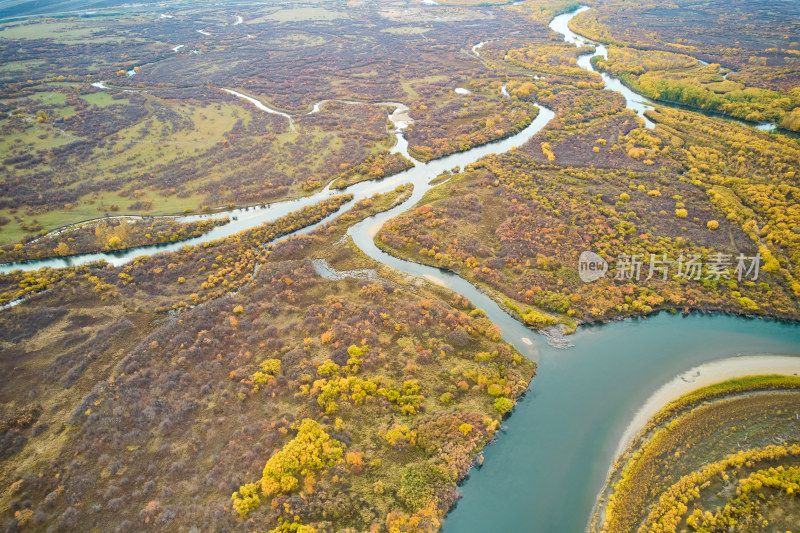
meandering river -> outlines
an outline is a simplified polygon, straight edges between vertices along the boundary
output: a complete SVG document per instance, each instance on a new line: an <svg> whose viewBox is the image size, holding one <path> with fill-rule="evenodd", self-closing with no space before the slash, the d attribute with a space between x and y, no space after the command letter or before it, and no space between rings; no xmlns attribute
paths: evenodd
<svg viewBox="0 0 800 533"><path fill-rule="evenodd" d="M596 72L591 63L591 59L596 56L608 57L608 52L605 46L591 41L571 31L568 26L569 21L578 14L589 9L586 5L575 11L557 16L551 22L549 26L552 30L563 35L565 41L578 47L587 46L595 46L595 52L583 55L578 58L578 66L592 72ZM644 115L645 111L654 109L653 102L645 97L634 92L617 79L603 72L599 72L606 89L620 93L625 99L627 108L634 110L644 121L645 126L651 130L656 125Z"/></svg>
<svg viewBox="0 0 800 533"><path fill-rule="evenodd" d="M620 80L606 73L595 70L591 62L592 58L598 56L608 59L608 50L605 45L593 41L573 32L568 25L570 20L578 14L591 9L587 6L583 6L574 11L557 16L551 21L549 27L563 36L565 41L578 47L587 46L595 48L594 52L580 56L577 61L578 66L590 72L598 72L607 90L617 92L625 98L626 107L636 112L644 121L646 128L654 129L654 123L645 116L645 111L654 109L655 104L698 112L710 116L730 121L765 132L769 132L778 129L774 123L766 122L749 122L741 120L710 110L705 110L679 104L662 102L655 103L650 99L633 91ZM796 133L781 130L781 132L794 137ZM698 60L702 64L708 65L706 61Z"/></svg>
<svg viewBox="0 0 800 533"><path fill-rule="evenodd" d="M521 531L548 532L580 532L585 528L596 497L603 484L617 446L630 421L654 391L683 372L707 362L741 355L800 352L800 328L782 323L725 316L676 316L663 314L646 319L628 320L598 327L581 327L571 340L575 346L565 351L549 347L544 339L509 316L495 302L456 274L392 257L377 248L372 238L383 223L414 206L431 187L430 181L445 170L465 166L491 153L501 153L526 142L548 124L554 112L540 106L538 115L527 128L508 138L415 166L396 175L379 180L359 183L338 191L323 190L311 196L255 208L235 209L211 215L191 215L177 220L194 220L211 216L230 216L231 222L189 241L134 249L116 253L90 254L0 267L0 272L69 266L102 259L119 266L138 256L174 250L236 234L337 194L350 193L355 197L343 210L359 199L394 189L398 184L413 183L412 197L396 207L353 225L347 233L368 256L397 270L438 283L472 300L502 330L504 339L540 365L531 389L505 424L501 437L484 451L485 462L460 489L464 497L446 519L444 529L449 532ZM641 115L651 103L602 73L607 89L622 92L628 106ZM576 44L587 41L568 30L566 23L575 12L557 17L550 26ZM397 133L400 151L407 146L401 132ZM259 107L260 101L229 91ZM580 65L590 69L589 56L582 56ZM402 130L399 112L390 116ZM320 224L315 224L296 233L308 233Z"/></svg>
<svg viewBox="0 0 800 533"><path fill-rule="evenodd" d="M571 340L576 346L565 351L554 350L537 338L534 348L539 365L530 393L518 404L498 440L486 448L483 468L474 471L460 490L463 497L447 518L444 530L449 533L494 531L579 533L585 529L598 493L602 488L619 442L630 422L653 393L676 376L704 363L730 357L764 353L797 353L800 349L800 328L780 323L723 316L692 315L687 317L662 314L648 319L628 320L598 327L581 327ZM505 334L516 335L514 325L498 320ZM516 345L525 353L525 345Z"/></svg>

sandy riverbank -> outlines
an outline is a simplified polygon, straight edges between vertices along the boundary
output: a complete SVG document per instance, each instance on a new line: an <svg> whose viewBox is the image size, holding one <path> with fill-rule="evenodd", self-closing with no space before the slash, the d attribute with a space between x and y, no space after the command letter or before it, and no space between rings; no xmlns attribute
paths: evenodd
<svg viewBox="0 0 800 533"><path fill-rule="evenodd" d="M414 122L410 115L410 108L404 104L393 102L385 102L378 105L390 105L395 107L394 111L389 115L389 119L394 125L397 130L402 130L408 127L408 125L413 124Z"/></svg>
<svg viewBox="0 0 800 533"><path fill-rule="evenodd" d="M614 463L631 445L651 419L671 402L692 391L731 379L757 375L800 375L800 354L759 354L721 359L700 365L680 374L659 388L640 408L625 430L616 448L606 481L595 502L592 517L586 527L586 533L593 531L591 524L597 519L597 523L603 523L606 505L613 484L612 477L619 473L614 471Z"/></svg>
<svg viewBox="0 0 800 533"><path fill-rule="evenodd" d="M694 390L730 379L751 375L783 374L788 375L800 375L800 355L785 355L763 354L722 359L703 364L677 376L657 390L642 406L624 432L615 452L615 458L620 456L651 418L673 400Z"/></svg>

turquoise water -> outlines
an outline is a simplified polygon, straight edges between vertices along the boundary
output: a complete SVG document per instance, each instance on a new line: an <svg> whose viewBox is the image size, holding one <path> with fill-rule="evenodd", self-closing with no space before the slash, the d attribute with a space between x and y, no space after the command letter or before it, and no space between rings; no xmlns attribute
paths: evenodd
<svg viewBox="0 0 800 533"><path fill-rule="evenodd" d="M499 439L485 450L483 468L473 470L459 492L464 496L446 518L445 532L525 531L554 533L583 531L589 519L596 497L604 482L620 437L638 409L655 390L681 373L706 362L739 355L766 353L800 353L800 327L775 322L723 316L695 315L686 317L662 314L648 319L629 320L602 326L581 328L570 340L576 345L565 352L539 346L539 368L528 396L518 404Z"/></svg>
<svg viewBox="0 0 800 533"><path fill-rule="evenodd" d="M177 250L188 244L197 244L234 234L336 194L353 193L355 201L409 182L415 185L413 196L400 206L351 227L348 233L362 250L376 260L404 272L442 284L469 298L502 328L504 338L540 365L528 396L519 403L497 442L486 448L484 467L474 471L460 490L464 497L447 517L444 529L448 532L538 531L552 533L583 531L622 433L639 408L654 391L677 375L703 363L732 356L765 353L800 353L800 328L779 323L722 316L674 316L664 314L646 319L623 321L600 327L583 327L570 339L576 346L565 351L553 350L537 335L506 314L498 305L458 276L389 256L376 248L371 238L379 225L413 206L430 187L430 180L444 170L470 163L487 154L504 152L527 141L553 118L553 113L542 107L531 125L510 138L416 166L384 180L360 183L341 191L324 190L310 197L254 208L238 209L216 215L230 214L232 221L195 240L161 246L140 248L112 254L93 254L13 265L0 266L0 273L19 268L62 267L99 259L122 265L137 256ZM554 20L555 28L563 34L569 14ZM626 97L626 102L636 110L641 98ZM624 87L608 87L623 92Z"/></svg>
<svg viewBox="0 0 800 533"><path fill-rule="evenodd" d="M384 212L354 225L348 232L360 249L375 260L400 271L438 283L472 300L502 330L503 338L539 365L527 397L520 401L495 442L485 449L483 468L473 470L459 491L463 497L445 520L444 531L451 533L507 531L524 531L554 533L583 531L605 480L620 439L641 405L658 389L678 375L706 362L743 355L772 354L800 354L800 327L780 322L720 315L672 315L664 313L644 319L631 319L599 326L582 326L569 340L575 346L563 351L548 346L542 336L537 335L504 312L494 301L456 274L389 256L377 248L369 234L397 213Z"/></svg>

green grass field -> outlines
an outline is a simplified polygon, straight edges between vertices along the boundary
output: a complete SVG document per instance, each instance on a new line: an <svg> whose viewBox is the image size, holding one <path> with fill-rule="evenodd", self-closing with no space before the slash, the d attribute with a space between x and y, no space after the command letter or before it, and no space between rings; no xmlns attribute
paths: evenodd
<svg viewBox="0 0 800 533"><path fill-rule="evenodd" d="M119 104L126 105L130 103L127 99L114 100L110 94L106 92L98 92L96 93L82 95L81 98L88 103L102 107L115 104Z"/></svg>
<svg viewBox="0 0 800 533"><path fill-rule="evenodd" d="M102 30L102 26L82 20L56 21L45 21L38 22L33 21L29 22L0 25L0 39L17 40L51 39L72 44L81 43L104 43L117 42L121 40L121 36L105 36L97 34Z"/></svg>

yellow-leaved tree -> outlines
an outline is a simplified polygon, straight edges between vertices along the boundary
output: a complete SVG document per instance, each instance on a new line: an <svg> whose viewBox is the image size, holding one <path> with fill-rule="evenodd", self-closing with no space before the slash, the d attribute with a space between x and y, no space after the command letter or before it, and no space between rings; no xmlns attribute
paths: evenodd
<svg viewBox="0 0 800 533"><path fill-rule="evenodd" d="M297 435L267 461L260 482L261 496L268 498L295 491L301 484L301 479L328 468L343 460L343 447L340 442L332 438L323 430L321 425L312 419L303 419L299 426ZM242 485L232 496L233 507L243 517L260 505L261 499L254 489L255 484Z"/></svg>

